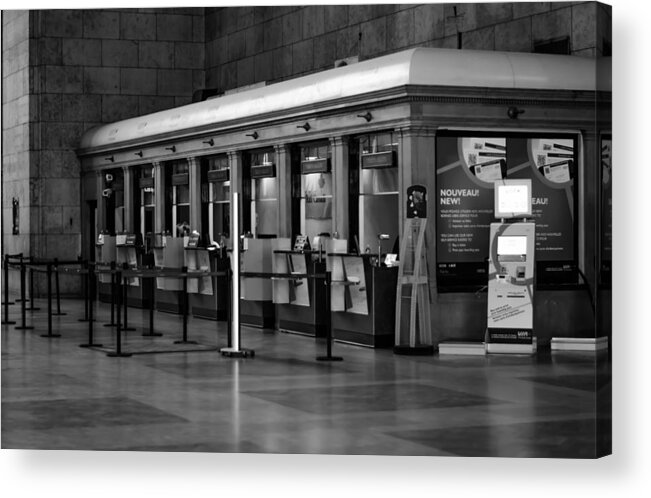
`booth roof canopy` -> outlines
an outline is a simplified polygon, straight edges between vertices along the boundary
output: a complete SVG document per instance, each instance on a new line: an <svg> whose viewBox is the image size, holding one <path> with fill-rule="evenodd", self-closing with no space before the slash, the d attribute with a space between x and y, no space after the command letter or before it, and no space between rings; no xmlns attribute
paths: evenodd
<svg viewBox="0 0 651 498"><path fill-rule="evenodd" d="M162 135L213 125L218 129L219 124L287 110L409 85L521 89L596 91L597 83L595 59L582 57L524 53L426 48L416 48L281 82L146 115L96 127L85 133L80 144L80 153L132 141L142 141ZM605 85L610 91L610 74Z"/></svg>

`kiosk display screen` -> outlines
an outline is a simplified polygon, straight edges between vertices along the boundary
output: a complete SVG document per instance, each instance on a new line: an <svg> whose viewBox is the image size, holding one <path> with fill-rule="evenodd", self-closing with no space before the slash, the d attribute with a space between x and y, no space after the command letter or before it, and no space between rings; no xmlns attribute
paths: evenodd
<svg viewBox="0 0 651 498"><path fill-rule="evenodd" d="M498 257L505 257L514 256L519 258L518 260L522 261L526 260L526 250L527 240L526 236L499 236L497 239L497 253Z"/></svg>
<svg viewBox="0 0 651 498"><path fill-rule="evenodd" d="M499 181L495 183L495 218L531 217L531 182L507 181L502 182Z"/></svg>

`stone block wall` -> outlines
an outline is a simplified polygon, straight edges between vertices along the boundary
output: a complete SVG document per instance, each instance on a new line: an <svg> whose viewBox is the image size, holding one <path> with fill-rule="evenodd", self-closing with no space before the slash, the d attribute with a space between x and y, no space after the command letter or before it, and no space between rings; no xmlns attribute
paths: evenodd
<svg viewBox="0 0 651 498"><path fill-rule="evenodd" d="M19 194L21 211L28 220L21 220L21 236L3 236L3 253L21 252L37 257L73 259L82 254L81 237L82 204L80 192L80 167L75 151L84 132L93 126L191 103L195 91L204 87L204 8L190 9L139 9L3 11L3 127L3 231L11 231L11 199ZM62 279L63 291L73 290L79 286L74 279Z"/></svg>
<svg viewBox="0 0 651 498"><path fill-rule="evenodd" d="M439 3L420 5L407 4L387 5L329 5L266 7L206 8L206 86L222 92L234 88L264 81L271 83L334 67L335 60L356 56L363 60L414 47L431 47L530 52L537 43L569 38L571 53L584 56L600 55L604 47L603 36L610 43L610 30L596 30L596 19L609 19L609 14L603 13L607 7L593 2L529 2L525 3L497 3L465 4Z"/></svg>

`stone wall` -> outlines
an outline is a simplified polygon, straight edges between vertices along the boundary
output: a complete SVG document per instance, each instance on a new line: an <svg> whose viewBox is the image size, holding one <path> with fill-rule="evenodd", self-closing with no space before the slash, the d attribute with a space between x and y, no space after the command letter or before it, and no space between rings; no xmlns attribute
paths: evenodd
<svg viewBox="0 0 651 498"><path fill-rule="evenodd" d="M29 253L30 216L31 212L30 181L30 169L26 166L30 165L30 111L29 28L29 15L27 11L4 11L2 18L2 193L2 252L12 254L19 252ZM12 235L12 199L19 199L19 235Z"/></svg>
<svg viewBox="0 0 651 498"><path fill-rule="evenodd" d="M598 10L608 9L594 2L529 2L524 3L360 5L331 5L267 7L206 8L206 86L222 92L238 87L265 81L270 83L334 67L335 60L356 56L362 60L413 47L432 47L531 52L537 43L569 37L571 54L593 56L600 54L605 44L595 28ZM605 33L610 43L610 30Z"/></svg>

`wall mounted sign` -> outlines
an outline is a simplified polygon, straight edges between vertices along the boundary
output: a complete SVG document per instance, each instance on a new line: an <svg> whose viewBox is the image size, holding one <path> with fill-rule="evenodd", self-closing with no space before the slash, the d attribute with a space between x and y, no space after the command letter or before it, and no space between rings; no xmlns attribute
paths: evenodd
<svg viewBox="0 0 651 498"><path fill-rule="evenodd" d="M187 173L181 173L179 174L173 174L171 178L172 184L172 185L176 186L179 185L185 185L189 184L189 174Z"/></svg>
<svg viewBox="0 0 651 498"><path fill-rule="evenodd" d="M251 165L251 178L254 179L272 177L276 176L275 168L274 164L268 164L263 165Z"/></svg>
<svg viewBox="0 0 651 498"><path fill-rule="evenodd" d="M395 155L394 151L384 151L386 152L368 153L361 155L361 167L364 169L380 168L384 168L393 167L395 164Z"/></svg>
<svg viewBox="0 0 651 498"><path fill-rule="evenodd" d="M207 178L208 182L227 182L230 178L230 169L222 169L218 170L211 170L207 172Z"/></svg>
<svg viewBox="0 0 651 498"><path fill-rule="evenodd" d="M301 162L301 174L320 173L325 173L330 171L330 160L326 158L321 159L316 159L306 160Z"/></svg>

